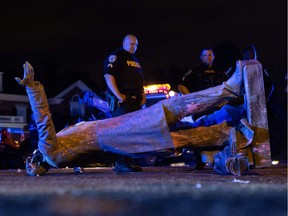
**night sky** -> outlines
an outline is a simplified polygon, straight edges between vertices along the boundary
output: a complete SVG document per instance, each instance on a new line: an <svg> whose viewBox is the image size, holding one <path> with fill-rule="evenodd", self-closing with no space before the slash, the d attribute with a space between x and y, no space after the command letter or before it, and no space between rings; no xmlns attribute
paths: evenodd
<svg viewBox="0 0 288 216"><path fill-rule="evenodd" d="M254 44L258 51L258 58L270 73L277 89L281 92L286 84L284 78L287 71L287 0L266 1L260 0L191 0L165 1L159 0L147 1L79 0L36 1L32 0L1 0L0 11L0 39L0 70L4 72L4 92L14 93L19 92L25 93L13 80L15 76L22 76L22 64L26 59L35 67L36 77L44 83L48 96L54 96L79 79L83 81L96 92L103 90L102 68L105 57L112 51L121 46L123 37L128 33L135 34L140 42L136 54L139 59L144 70L146 83L174 82L187 68L200 64L199 53L202 47L210 46L215 48L216 63L228 68L235 65L235 60L239 59L239 51L248 44Z"/></svg>

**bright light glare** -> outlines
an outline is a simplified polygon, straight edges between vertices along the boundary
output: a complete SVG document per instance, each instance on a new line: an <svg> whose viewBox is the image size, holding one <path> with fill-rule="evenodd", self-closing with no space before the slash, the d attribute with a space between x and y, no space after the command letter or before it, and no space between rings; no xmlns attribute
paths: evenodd
<svg viewBox="0 0 288 216"><path fill-rule="evenodd" d="M171 97L175 96L175 92L174 91L170 91L169 94L170 98Z"/></svg>
<svg viewBox="0 0 288 216"><path fill-rule="evenodd" d="M171 88L172 87L168 84L153 84L155 85L150 85L144 86L144 90L145 94L154 93L160 93L164 92L164 93L168 92Z"/></svg>
<svg viewBox="0 0 288 216"><path fill-rule="evenodd" d="M272 161L272 165L276 165L279 164L279 161Z"/></svg>

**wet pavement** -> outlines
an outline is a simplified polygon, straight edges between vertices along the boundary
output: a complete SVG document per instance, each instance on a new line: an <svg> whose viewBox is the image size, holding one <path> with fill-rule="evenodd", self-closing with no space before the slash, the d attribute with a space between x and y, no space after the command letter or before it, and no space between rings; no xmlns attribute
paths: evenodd
<svg viewBox="0 0 288 216"><path fill-rule="evenodd" d="M148 215L182 215L228 215L239 216L259 215L287 216L287 162L280 164L263 169L254 169L242 176L222 175L217 174L213 169L207 167L203 170L195 170L191 167L187 166L174 167L168 166L144 167L143 172L126 174L115 174L111 167L85 168L81 174L74 173L72 169L53 169L43 176L33 177L27 176L24 170L0 170L0 216L27 215L63 215L67 216L90 215L123 215L127 216Z"/></svg>

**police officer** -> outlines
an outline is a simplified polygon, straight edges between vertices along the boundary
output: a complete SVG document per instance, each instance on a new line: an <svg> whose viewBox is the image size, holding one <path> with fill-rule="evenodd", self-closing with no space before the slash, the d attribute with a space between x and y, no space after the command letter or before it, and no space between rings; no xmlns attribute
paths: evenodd
<svg viewBox="0 0 288 216"><path fill-rule="evenodd" d="M105 60L103 73L105 78L108 89L108 93L107 97L109 104L111 113L113 117L118 116L141 109L141 106L145 104L146 99L143 86L144 80L141 66L138 60L134 55L137 49L138 43L137 38L133 35L128 34L124 39L122 48L116 50L109 55Z"/></svg>
<svg viewBox="0 0 288 216"><path fill-rule="evenodd" d="M216 68L213 64L215 57L213 49L209 47L201 49L200 58L202 62L200 66L188 70L182 78L178 84L178 88L179 92L183 94L183 95L198 91L219 85L224 81L228 79L227 75L222 71ZM194 122L199 118L204 115L205 116L221 108L220 107L216 107L205 112L191 116L192 120L190 119L186 122L187 119L183 119L182 123L175 127L179 129L188 127L196 127ZM203 169L205 165L202 160L200 153L197 149L193 149L194 153L196 157L196 169ZM185 122L183 125L183 121Z"/></svg>
<svg viewBox="0 0 288 216"><path fill-rule="evenodd" d="M223 71L218 70L213 64L213 62L215 58L214 52L213 52L212 48L204 48L201 52L200 58L202 62L202 64L201 65L193 69L188 70L185 74L180 81L178 85L178 89L182 94L186 94L201 90L221 84L224 81L228 78Z"/></svg>
<svg viewBox="0 0 288 216"><path fill-rule="evenodd" d="M215 111L215 112L198 119L198 120L191 125L193 127L205 126L209 126L223 122L224 120L226 121L228 125L233 127L237 126L242 118L246 118L246 109L244 105L244 98L245 97L241 96L239 97L231 100L226 104L221 107L221 109ZM274 85L272 82L266 69L263 69L263 76L265 91L266 100L268 108L274 91ZM242 52L242 56L243 60L250 60L254 59L257 60L257 53L255 47L252 45L250 45L243 48Z"/></svg>
<svg viewBox="0 0 288 216"><path fill-rule="evenodd" d="M106 81L108 93L107 98L112 116L114 117L122 115L131 112L136 111L141 109L141 106L145 104L146 100L143 87L144 81L142 70L141 66L138 60L134 55L137 49L138 43L137 38L133 35L129 34L124 37L122 48L116 50L109 55L105 60L103 73ZM114 165L115 166L114 171L119 172L135 172L142 171L142 168L136 164L131 158L125 157L117 161Z"/></svg>
<svg viewBox="0 0 288 216"><path fill-rule="evenodd" d="M179 82L178 87L179 92L183 94L186 94L194 92L219 85L220 84L224 81L228 79L227 75L222 71L216 68L213 64L215 57L214 53L212 48L208 47L202 49L200 56L202 63L201 65L195 68L188 70ZM199 116L194 115L192 120L196 120L200 115ZM203 114L207 114L209 113L205 113Z"/></svg>

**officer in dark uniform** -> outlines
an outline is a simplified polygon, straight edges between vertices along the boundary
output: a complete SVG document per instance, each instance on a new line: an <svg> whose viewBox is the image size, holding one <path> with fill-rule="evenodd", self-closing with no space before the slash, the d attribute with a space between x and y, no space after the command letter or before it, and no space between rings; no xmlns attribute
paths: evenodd
<svg viewBox="0 0 288 216"><path fill-rule="evenodd" d="M122 115L131 112L136 111L141 109L142 105L145 105L146 99L144 92L144 80L141 66L138 60L134 55L137 49L138 43L137 38L133 35L125 35L123 42L122 48L116 50L109 55L105 60L103 73L106 81L107 87L107 98L112 116L114 117ZM133 159L126 157L122 158L116 162L114 170L117 172L137 172L143 170L140 166L133 164Z"/></svg>
<svg viewBox="0 0 288 216"><path fill-rule="evenodd" d="M216 68L213 64L213 62L215 58L214 52L213 52L212 48L204 48L201 52L200 58L202 62L203 63L199 66L195 68L188 70L185 74L180 81L178 85L178 89L182 94L186 94L194 92L212 87L219 85L224 81L228 79L227 75L222 71ZM194 115L193 118L195 121L199 116ZM205 113L203 114L207 114L209 113ZM212 112L214 111L209 111Z"/></svg>
<svg viewBox="0 0 288 216"><path fill-rule="evenodd" d="M215 112L200 118L190 126L194 127L205 126L209 126L223 122L224 120L226 121L228 125L233 127L237 126L242 118L246 118L246 109L244 105L244 98L245 97L241 96L239 97L231 100L226 104L221 107L221 109L215 111ZM272 82L266 69L263 69L263 76L267 106L269 108L270 103L274 90L274 85ZM249 45L242 50L242 56L243 60L246 60L257 59L257 53L255 48L253 45Z"/></svg>
<svg viewBox="0 0 288 216"><path fill-rule="evenodd" d="M208 47L202 49L200 56L202 63L200 66L194 68L187 71L178 84L178 88L179 92L183 94L187 94L205 89L219 85L224 81L225 81L229 78L225 73L214 66L213 63L215 56L212 48ZM192 149L196 157L196 169L203 169L206 163L203 163L201 155L198 149ZM221 107L216 107L205 112L191 116L193 121L195 121L199 118L204 115L205 116L214 112ZM186 122L184 123L182 122L175 127L179 129L189 128L195 125L190 122Z"/></svg>
<svg viewBox="0 0 288 216"><path fill-rule="evenodd" d="M145 100L146 100L143 87L144 81L141 66L137 58L133 54L137 51L138 42L137 38L133 35L127 35L124 39L122 48L116 50L109 55L105 61L103 73L108 87L108 93L107 97L109 104L111 113L113 117L121 115L141 109L141 105L145 104Z"/></svg>

